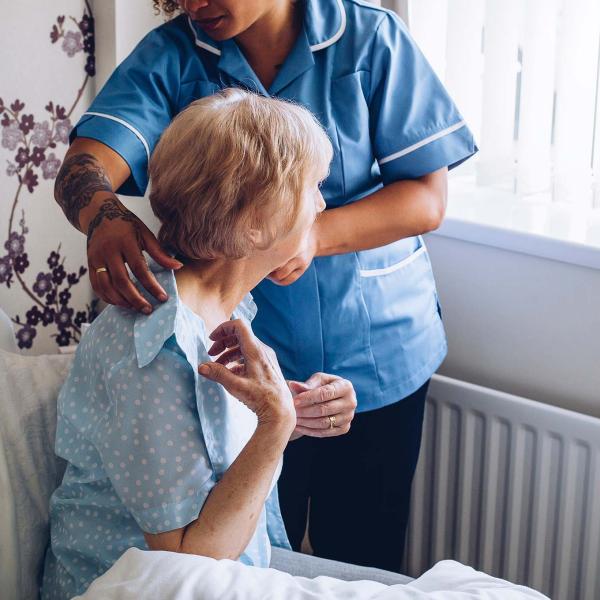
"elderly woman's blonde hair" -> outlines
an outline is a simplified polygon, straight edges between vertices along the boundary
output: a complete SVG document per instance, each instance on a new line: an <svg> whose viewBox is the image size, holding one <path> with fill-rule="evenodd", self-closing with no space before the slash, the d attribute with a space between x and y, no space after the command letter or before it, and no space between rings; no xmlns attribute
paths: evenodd
<svg viewBox="0 0 600 600"><path fill-rule="evenodd" d="M253 229L261 231L262 248L267 248L278 238L291 230L302 207L302 194L308 185L315 185L327 175L332 155L331 143L322 127L310 112L296 104L235 89L227 89L192 103L176 117L163 134L152 156L149 169L151 181L150 201L154 212L162 224L158 236L159 241L181 258L199 259L226 258L241 258L250 254L255 248L255 243L249 233Z"/></svg>

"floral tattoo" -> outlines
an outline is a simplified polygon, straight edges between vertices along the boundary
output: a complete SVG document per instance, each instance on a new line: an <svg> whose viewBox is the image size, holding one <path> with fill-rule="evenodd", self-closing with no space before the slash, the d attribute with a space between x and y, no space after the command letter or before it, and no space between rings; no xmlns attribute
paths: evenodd
<svg viewBox="0 0 600 600"><path fill-rule="evenodd" d="M86 153L80 153L65 160L55 182L55 194L58 202L71 224L80 229L79 215L81 210L89 205L95 193L99 191L113 192L111 183L103 167L93 155Z"/></svg>
<svg viewBox="0 0 600 600"><path fill-rule="evenodd" d="M87 235L87 243L89 247L93 233L104 219L112 220L117 219L132 223L135 231L138 244L141 249L143 246L143 241L141 233L141 223L138 217L122 205L116 197L106 199L102 204L93 219L89 223Z"/></svg>

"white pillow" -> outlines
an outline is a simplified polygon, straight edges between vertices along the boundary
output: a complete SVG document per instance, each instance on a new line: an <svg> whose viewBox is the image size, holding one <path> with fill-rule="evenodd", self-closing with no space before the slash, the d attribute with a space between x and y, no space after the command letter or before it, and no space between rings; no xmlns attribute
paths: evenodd
<svg viewBox="0 0 600 600"><path fill-rule="evenodd" d="M0 559L0 577L3 599L37 600L45 549L48 542L48 504L50 496L61 481L65 463L54 455L56 424L56 402L59 391L70 367L73 355L55 355L25 356L0 350L0 547L2 551Z"/></svg>
<svg viewBox="0 0 600 600"><path fill-rule="evenodd" d="M217 560L208 557L159 551L145 551L130 547L110 569L92 583L82 596L77 596L72 600L136 600L146 598L156 598L174 600L262 600L266 598L292 600L532 600L550 600L545 596L531 589L494 578L454 561L441 561L420 577L407 584L388 585L369 580L345 581L327 576L312 578L291 575L274 569L250 566L229 559Z"/></svg>

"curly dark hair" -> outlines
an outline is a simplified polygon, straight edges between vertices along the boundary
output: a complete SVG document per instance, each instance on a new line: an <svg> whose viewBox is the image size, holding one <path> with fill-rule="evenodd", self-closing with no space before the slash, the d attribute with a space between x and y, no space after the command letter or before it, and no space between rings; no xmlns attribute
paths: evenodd
<svg viewBox="0 0 600 600"><path fill-rule="evenodd" d="M153 0L153 4L156 14L158 14L162 11L165 15L170 17L175 13L180 10L177 0Z"/></svg>

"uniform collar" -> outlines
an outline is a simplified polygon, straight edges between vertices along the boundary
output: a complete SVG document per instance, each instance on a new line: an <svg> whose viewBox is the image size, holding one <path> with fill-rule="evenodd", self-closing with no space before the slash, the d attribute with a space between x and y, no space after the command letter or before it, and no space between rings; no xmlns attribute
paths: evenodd
<svg viewBox="0 0 600 600"><path fill-rule="evenodd" d="M149 364L157 355L163 347L166 341L174 334L179 345L191 362L195 362L192 357L197 356L198 338L204 339L204 323L198 315L194 322L202 330L197 332L189 331L189 319L184 318L183 313L186 309L183 305L178 295L174 272L161 266L150 258L148 262L149 268L168 295L167 301L159 302L136 281L136 286L153 307L153 311L149 316L137 312L134 323L134 343L138 367L142 368ZM257 312L257 308L249 292L233 312L232 318L241 318L251 322Z"/></svg>
<svg viewBox="0 0 600 600"><path fill-rule="evenodd" d="M304 28L300 33L291 51L267 91L256 76L239 47L233 39L226 40L221 44L222 52L218 64L219 69L234 78L247 88L265 96L275 95L301 75L313 67L315 63Z"/></svg>
<svg viewBox="0 0 600 600"><path fill-rule="evenodd" d="M306 0L305 26L306 32L309 42L311 51L314 52L324 49L338 41L343 34L346 28L346 13L342 0Z"/></svg>
<svg viewBox="0 0 600 600"><path fill-rule="evenodd" d="M338 41L346 29L346 13L342 0L304 0L305 10L304 27L310 51L314 52L324 49ZM188 24L194 36L196 45L201 48L218 56L227 51L225 46L227 41L217 42L209 36L187 16Z"/></svg>

